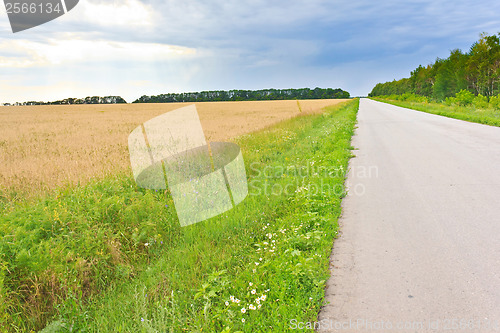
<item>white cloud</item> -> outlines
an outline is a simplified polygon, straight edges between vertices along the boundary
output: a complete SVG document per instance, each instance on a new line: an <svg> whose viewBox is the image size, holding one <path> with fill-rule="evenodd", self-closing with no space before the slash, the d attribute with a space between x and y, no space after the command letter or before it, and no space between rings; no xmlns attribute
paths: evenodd
<svg viewBox="0 0 500 333"><path fill-rule="evenodd" d="M20 68L59 65L68 63L89 62L123 61L132 62L146 62L166 60L182 56L196 55L196 50L190 48L154 43L124 42L119 42L103 40L91 40L79 39L77 35L67 34L65 39L48 39L43 42L39 42L27 40L5 40L0 43L0 67Z"/></svg>
<svg viewBox="0 0 500 333"><path fill-rule="evenodd" d="M154 27L155 17L153 8L149 5L145 4L138 0L124 0L118 1L104 1L100 2L90 1L80 1L74 10L75 12L70 16L72 20L84 22L88 24L95 24L104 27L116 27L132 29L143 28L149 28Z"/></svg>

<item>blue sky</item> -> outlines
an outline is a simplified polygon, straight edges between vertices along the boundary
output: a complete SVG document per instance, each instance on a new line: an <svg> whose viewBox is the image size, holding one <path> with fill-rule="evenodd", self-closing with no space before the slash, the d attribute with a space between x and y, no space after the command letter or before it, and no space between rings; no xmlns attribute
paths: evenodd
<svg viewBox="0 0 500 333"><path fill-rule="evenodd" d="M15 34L11 32L5 10L0 11L0 103L33 100L48 100L95 95L120 95L130 102L144 94L209 90L320 87L342 88L355 96L368 94L376 83L409 76L410 71L419 65L431 63L438 57L447 57L450 50L457 48L466 51L482 32L495 33L500 32L500 2L491 0L467 1L402 1L252 0L203 1L199 0L80 0L79 4L65 15L44 25Z"/></svg>

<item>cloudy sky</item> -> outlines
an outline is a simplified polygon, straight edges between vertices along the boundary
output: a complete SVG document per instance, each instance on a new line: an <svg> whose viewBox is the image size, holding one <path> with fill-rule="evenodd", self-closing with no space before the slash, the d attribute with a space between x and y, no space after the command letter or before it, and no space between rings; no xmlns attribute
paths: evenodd
<svg viewBox="0 0 500 333"><path fill-rule="evenodd" d="M265 0L80 0L79 4L64 16L41 26L13 34L4 7L0 12L0 103L33 100L48 100L96 95L120 95L130 102L142 95L208 90L320 87L339 87L350 92L354 96L367 95L376 83L409 76L410 71L419 65L433 62L436 57L447 57L451 49L467 50L483 31L492 34L500 31L500 2L496 0L461 1L457 0Z"/></svg>

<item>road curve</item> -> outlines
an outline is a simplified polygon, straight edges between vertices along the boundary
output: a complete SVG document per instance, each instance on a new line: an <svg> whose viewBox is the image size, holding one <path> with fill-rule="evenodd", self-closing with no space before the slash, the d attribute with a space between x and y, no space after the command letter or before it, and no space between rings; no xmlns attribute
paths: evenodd
<svg viewBox="0 0 500 333"><path fill-rule="evenodd" d="M325 305L320 314L316 329L322 332L500 332L500 128L461 121L402 108L362 98L358 116L358 126L353 142L355 158L350 161L350 171L347 182L350 193L343 201L343 214L340 221L341 235L334 245L331 261L332 276L327 284Z"/></svg>

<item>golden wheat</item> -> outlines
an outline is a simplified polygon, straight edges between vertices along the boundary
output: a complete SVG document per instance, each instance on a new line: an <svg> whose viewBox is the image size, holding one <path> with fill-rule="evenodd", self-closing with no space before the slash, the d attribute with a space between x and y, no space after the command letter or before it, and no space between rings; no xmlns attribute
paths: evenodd
<svg viewBox="0 0 500 333"><path fill-rule="evenodd" d="M129 159L127 143L129 133L139 125L156 116L193 103L174 103L168 104L77 105L65 106L34 106L0 107L0 190L14 190L30 196L70 183L84 183L93 178L98 178L118 172L126 171L129 166ZM258 130L301 114L320 112L326 106L336 104L346 100L305 100L298 101L209 102L196 104L201 121L208 141L221 141Z"/></svg>

